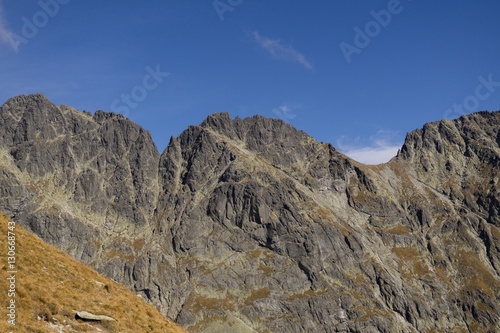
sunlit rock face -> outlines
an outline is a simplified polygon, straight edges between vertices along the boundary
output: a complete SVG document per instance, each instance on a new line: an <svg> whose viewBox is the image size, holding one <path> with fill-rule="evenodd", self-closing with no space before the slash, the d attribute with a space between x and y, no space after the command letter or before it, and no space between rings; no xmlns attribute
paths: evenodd
<svg viewBox="0 0 500 333"><path fill-rule="evenodd" d="M40 94L14 97L0 108L0 208L47 241L139 293L162 311L192 332L496 332L500 318L500 233L498 180L500 176L500 112L482 112L455 119L426 124L423 128L409 133L397 157L383 165L369 166L353 161L328 144L323 144L279 120L260 117L231 119L227 113L213 114L198 126L192 126L171 141L162 154L158 152L148 132L122 116L98 111L93 116L66 106L56 106Z"/></svg>

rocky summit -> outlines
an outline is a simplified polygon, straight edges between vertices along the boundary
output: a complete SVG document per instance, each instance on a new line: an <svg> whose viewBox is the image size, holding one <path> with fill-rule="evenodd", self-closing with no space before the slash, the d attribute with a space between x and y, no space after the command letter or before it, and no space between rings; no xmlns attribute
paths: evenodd
<svg viewBox="0 0 500 333"><path fill-rule="evenodd" d="M11 98L0 109L0 209L43 239L141 295L190 332L429 332L500 332L500 192L500 112L483 112L432 123L408 134L397 156L384 165L370 166L353 161L328 144L323 144L280 120L258 117L231 119L228 113L211 114L200 126L190 126L160 154L147 131L121 115L99 111L92 114L66 106L56 106L40 94Z"/></svg>

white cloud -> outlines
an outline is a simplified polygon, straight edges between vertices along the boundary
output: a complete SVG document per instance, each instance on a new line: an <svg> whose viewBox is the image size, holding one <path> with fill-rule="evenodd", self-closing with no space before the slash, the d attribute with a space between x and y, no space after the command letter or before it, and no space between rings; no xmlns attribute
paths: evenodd
<svg viewBox="0 0 500 333"><path fill-rule="evenodd" d="M367 145L359 145L359 137L350 144L345 144L346 137L344 136L337 141L339 148L344 154L357 161L365 164L369 164L373 165L387 162L397 154L402 145L394 142L396 132L386 131L380 131L369 138L370 143Z"/></svg>
<svg viewBox="0 0 500 333"><path fill-rule="evenodd" d="M7 23L4 17L3 7L2 5L2 1L0 1L0 42L8 46L17 53L19 47L19 43L15 40L14 39L14 34L9 29L7 26Z"/></svg>
<svg viewBox="0 0 500 333"><path fill-rule="evenodd" d="M366 164L370 164L374 165L383 163L388 162L391 158L395 157L400 146L376 146L372 147L365 147L350 149L343 152L344 154L357 161Z"/></svg>
<svg viewBox="0 0 500 333"><path fill-rule="evenodd" d="M296 116L297 115L293 113L293 108L290 106L285 104L278 107L277 107L272 110L275 115L286 122L287 121L295 118Z"/></svg>
<svg viewBox="0 0 500 333"><path fill-rule="evenodd" d="M255 40L259 45L276 59L284 60L298 63L302 65L307 69L313 69L313 65L307 60L305 56L296 50L291 46L283 43L279 40L271 39L261 35L257 31L253 31L252 35Z"/></svg>

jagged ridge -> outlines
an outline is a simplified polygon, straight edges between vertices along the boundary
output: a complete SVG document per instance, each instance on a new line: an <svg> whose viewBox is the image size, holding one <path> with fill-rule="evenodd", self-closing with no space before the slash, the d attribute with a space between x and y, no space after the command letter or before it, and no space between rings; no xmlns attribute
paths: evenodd
<svg viewBox="0 0 500 333"><path fill-rule="evenodd" d="M498 171L500 112L482 112L451 121L431 123L409 134L399 156L383 166L366 166L349 159L327 144L322 144L281 121L259 117L231 120L228 114L212 114L199 126L190 126L159 155L147 132L119 115L98 112L92 117L65 106L56 107L38 95L13 99L20 103L7 102L0 111L1 142L0 183L3 190L0 207L47 240L148 298L165 313L194 332L265 332L342 331L419 332L434 331L491 332L497 329L500 285L499 280Z"/></svg>

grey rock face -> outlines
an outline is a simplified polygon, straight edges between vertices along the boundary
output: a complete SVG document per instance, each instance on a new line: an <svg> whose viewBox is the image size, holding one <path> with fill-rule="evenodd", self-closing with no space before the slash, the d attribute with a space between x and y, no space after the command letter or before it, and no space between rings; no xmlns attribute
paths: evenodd
<svg viewBox="0 0 500 333"><path fill-rule="evenodd" d="M87 262L98 260L102 254L114 250L106 248L117 234L122 234L129 244L121 246L135 253L132 240L151 233L149 226L158 196L157 166L159 155L148 133L137 125L118 115L109 114L99 111L93 117L64 106L56 107L42 95L21 96L11 99L2 106L0 113L0 142L2 174L0 181L4 194L0 199L1 207L49 242L55 244L78 259ZM117 258L109 258L107 265Z"/></svg>
<svg viewBox="0 0 500 333"><path fill-rule="evenodd" d="M321 143L281 121L259 117L232 120L227 113L210 115L200 126L192 126L172 140L160 156L147 132L122 116L98 111L93 117L65 106L56 106L41 95L13 97L0 108L0 208L49 242L141 294L192 332L494 332L498 330L500 299L499 259L500 239L498 178L500 173L500 112L482 112L451 121L431 123L409 134L398 156L385 165L368 166L352 161L329 145Z"/></svg>

